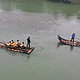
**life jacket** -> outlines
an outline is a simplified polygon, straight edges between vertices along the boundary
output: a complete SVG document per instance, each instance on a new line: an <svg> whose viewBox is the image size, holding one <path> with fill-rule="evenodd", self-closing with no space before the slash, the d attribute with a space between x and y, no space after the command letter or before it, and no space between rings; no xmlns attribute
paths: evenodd
<svg viewBox="0 0 80 80"><path fill-rule="evenodd" d="M11 45L14 47L17 45L14 43Z"/></svg>
<svg viewBox="0 0 80 80"><path fill-rule="evenodd" d="M18 46L19 42L18 40L16 44L17 44Z"/></svg>
<svg viewBox="0 0 80 80"><path fill-rule="evenodd" d="M23 42L20 46L21 47L25 46L24 45Z"/></svg>
<svg viewBox="0 0 80 80"><path fill-rule="evenodd" d="M8 46L9 46L12 44L10 43L5 44Z"/></svg>
<svg viewBox="0 0 80 80"><path fill-rule="evenodd" d="M11 41L11 44L13 44L13 41Z"/></svg>

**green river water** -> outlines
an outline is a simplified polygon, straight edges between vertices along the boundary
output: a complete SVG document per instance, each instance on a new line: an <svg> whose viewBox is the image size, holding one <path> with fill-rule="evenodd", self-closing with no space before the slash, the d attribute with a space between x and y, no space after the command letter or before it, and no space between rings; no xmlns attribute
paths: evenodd
<svg viewBox="0 0 80 80"><path fill-rule="evenodd" d="M20 42L24 41L26 46L26 39L29 35L31 38L31 46L35 46L35 50L29 55L21 53L14 52L2 49L0 49L0 80L80 80L80 48L78 47L72 47L65 45L63 45L59 44L59 39L58 41L57 36L58 34L67 39L71 39L71 35L73 31L74 32L76 33L76 37L75 39L76 41L80 41L80 5L70 4L56 3L48 2L44 2L38 1L40 2L32 1L19 1L5 0L1 0L0 3L0 41L3 41L8 42L8 41L13 39L16 43L17 38L18 40L19 38Z"/></svg>

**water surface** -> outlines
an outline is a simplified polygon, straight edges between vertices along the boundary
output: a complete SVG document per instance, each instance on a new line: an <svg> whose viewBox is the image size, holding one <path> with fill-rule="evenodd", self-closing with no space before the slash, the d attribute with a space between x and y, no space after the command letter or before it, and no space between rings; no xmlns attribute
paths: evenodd
<svg viewBox="0 0 80 80"><path fill-rule="evenodd" d="M8 0L10 1L0 1L0 41L3 41L8 42L8 41L13 39L16 43L17 38L18 40L19 38L20 42L24 41L26 46L26 39L29 35L31 38L31 46L35 46L35 49L30 55L19 53L14 52L2 49L0 49L0 79L3 80L79 80L80 78L80 48L78 47L72 47L60 44L58 38L57 40L57 35L60 34L63 38L70 39L71 39L71 35L73 31L74 32L76 33L76 37L75 40L80 41L80 5L72 5L59 3L43 2L24 1L23 2L19 1L12 1Z"/></svg>

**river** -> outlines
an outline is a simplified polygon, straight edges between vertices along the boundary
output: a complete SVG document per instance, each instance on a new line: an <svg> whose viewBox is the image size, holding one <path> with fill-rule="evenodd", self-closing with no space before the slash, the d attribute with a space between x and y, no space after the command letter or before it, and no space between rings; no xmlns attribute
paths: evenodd
<svg viewBox="0 0 80 80"><path fill-rule="evenodd" d="M0 80L80 80L80 48L78 47L72 47L65 45L61 45L58 40L57 37L58 34L64 38L69 39L71 39L71 35L73 31L74 32L76 33L76 37L75 40L78 41L80 40L80 5L71 4L55 3L49 2L45 2L37 1L39 2L33 1L18 1L7 0L3 1L0 1L0 41L3 41L8 42L8 41L13 39L16 43L17 38L18 40L19 38L20 42L24 41L26 46L26 40L29 35L31 38L31 46L35 46L35 50L29 55L21 53L14 52L2 49L0 49Z"/></svg>

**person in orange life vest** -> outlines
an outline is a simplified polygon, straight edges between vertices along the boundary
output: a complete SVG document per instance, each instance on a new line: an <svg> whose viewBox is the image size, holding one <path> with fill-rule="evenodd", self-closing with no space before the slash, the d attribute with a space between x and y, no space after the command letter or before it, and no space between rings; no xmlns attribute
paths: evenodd
<svg viewBox="0 0 80 80"><path fill-rule="evenodd" d="M15 41L11 40L11 44L15 43L13 42Z"/></svg>
<svg viewBox="0 0 80 80"><path fill-rule="evenodd" d="M16 44L18 45L19 44L19 40L17 40Z"/></svg>
<svg viewBox="0 0 80 80"><path fill-rule="evenodd" d="M19 40L17 40L16 44L19 48L20 46Z"/></svg>
<svg viewBox="0 0 80 80"><path fill-rule="evenodd" d="M12 42L14 43L10 46L15 47L17 46L16 43Z"/></svg>
<svg viewBox="0 0 80 80"><path fill-rule="evenodd" d="M23 43L19 46L22 47L20 48L25 47L24 44L24 42L22 42Z"/></svg>
<svg viewBox="0 0 80 80"><path fill-rule="evenodd" d="M6 43L7 46L11 46L11 41L8 42L10 43Z"/></svg>

